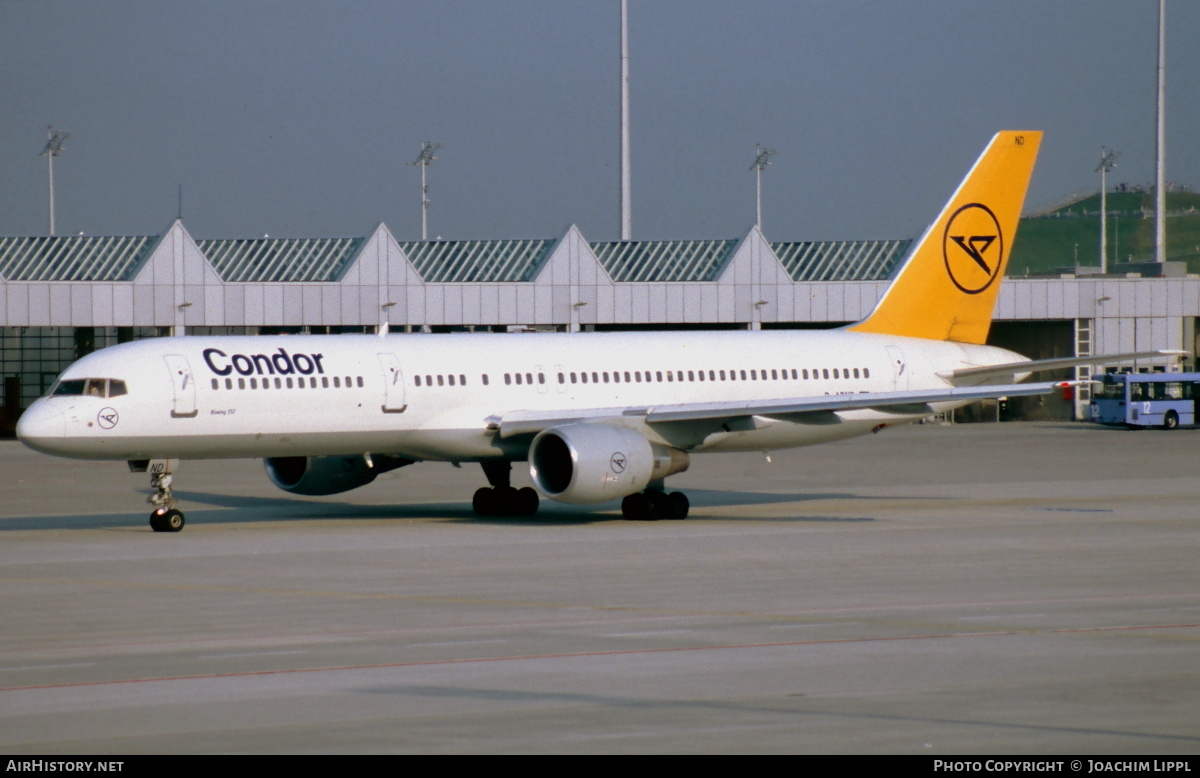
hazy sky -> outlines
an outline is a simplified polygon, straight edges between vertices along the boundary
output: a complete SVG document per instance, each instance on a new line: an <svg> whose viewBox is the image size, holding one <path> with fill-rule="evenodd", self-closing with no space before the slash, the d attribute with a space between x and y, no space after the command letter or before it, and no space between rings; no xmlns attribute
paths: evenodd
<svg viewBox="0 0 1200 778"><path fill-rule="evenodd" d="M420 238L419 170L411 165L425 139L445 144L429 173L431 238L556 237L573 222L593 241L618 238L619 2L611 0L0 0L0 235L33 235L47 232L46 126L73 133L55 167L58 234L156 234L170 225L182 183L184 223L195 237L364 235L383 220L400 240ZM993 133L1001 128L1047 131L1028 203L1047 203L1099 184L1094 171L1102 143L1124 152L1112 181L1153 181L1157 2L1148 0L630 0L634 238L739 238L754 221L754 145L760 141L781 151L763 177L764 231L770 240L912 237L926 227ZM1168 0L1167 179L1195 186L1200 180L1200 1Z"/></svg>

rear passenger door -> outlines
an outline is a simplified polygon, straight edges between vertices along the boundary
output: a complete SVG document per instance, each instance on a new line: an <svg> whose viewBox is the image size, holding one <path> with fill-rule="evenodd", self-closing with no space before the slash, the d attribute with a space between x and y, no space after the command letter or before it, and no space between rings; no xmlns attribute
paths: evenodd
<svg viewBox="0 0 1200 778"><path fill-rule="evenodd" d="M378 358L381 366L385 388L382 409L383 413L402 413L407 409L405 380L398 359L394 353L378 353Z"/></svg>

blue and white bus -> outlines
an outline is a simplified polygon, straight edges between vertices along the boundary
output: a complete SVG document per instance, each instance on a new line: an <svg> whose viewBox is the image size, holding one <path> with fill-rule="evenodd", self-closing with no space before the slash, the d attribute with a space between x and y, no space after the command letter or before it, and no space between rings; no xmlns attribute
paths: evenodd
<svg viewBox="0 0 1200 778"><path fill-rule="evenodd" d="M1090 411L1091 421L1103 424L1122 425L1132 428L1150 427L1154 426L1170 430L1183 425L1196 424L1196 399L1200 397L1200 373L1186 373L1113 373L1095 376Z"/></svg>

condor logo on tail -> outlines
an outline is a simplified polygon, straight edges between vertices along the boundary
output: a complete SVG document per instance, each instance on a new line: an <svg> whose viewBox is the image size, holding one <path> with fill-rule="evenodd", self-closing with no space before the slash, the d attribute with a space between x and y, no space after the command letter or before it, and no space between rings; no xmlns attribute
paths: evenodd
<svg viewBox="0 0 1200 778"><path fill-rule="evenodd" d="M1005 131L997 134L934 222L915 245L905 263L869 317L849 327L853 331L974 344L985 344L1001 282L1018 227L1019 217L1042 136L1038 131Z"/></svg>
<svg viewBox="0 0 1200 778"><path fill-rule="evenodd" d="M951 280L958 289L967 294L977 294L988 288L996 279L1003 264L1004 244L1002 232L997 218L987 206L977 203L971 203L957 210L947 223L943 240L943 255L946 268Z"/></svg>

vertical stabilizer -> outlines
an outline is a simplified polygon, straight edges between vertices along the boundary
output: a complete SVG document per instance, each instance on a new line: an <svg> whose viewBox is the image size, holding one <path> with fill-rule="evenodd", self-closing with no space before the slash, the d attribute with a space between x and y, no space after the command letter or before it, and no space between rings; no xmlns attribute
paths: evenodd
<svg viewBox="0 0 1200 778"><path fill-rule="evenodd" d="M877 333L979 344L987 339L1000 282L1006 268L1042 135L1039 131L1002 131L995 136L943 210L915 246L905 264L872 313L866 319L849 327L851 331Z"/></svg>

